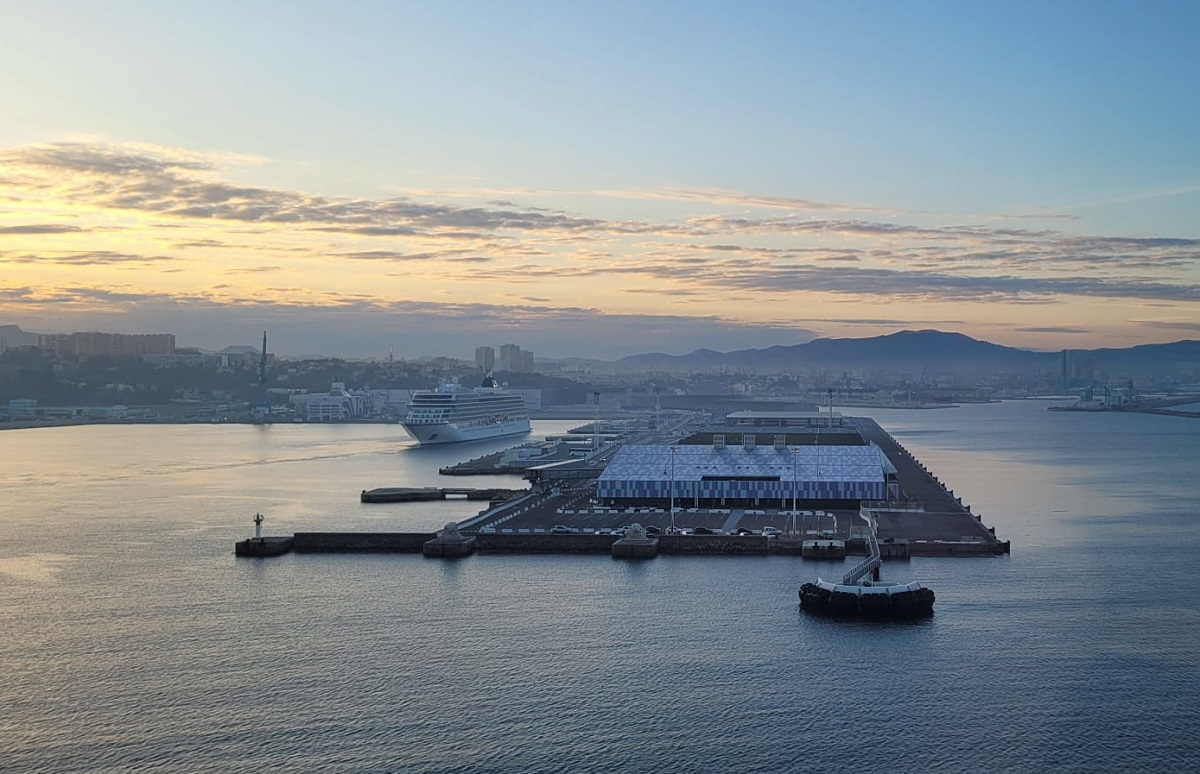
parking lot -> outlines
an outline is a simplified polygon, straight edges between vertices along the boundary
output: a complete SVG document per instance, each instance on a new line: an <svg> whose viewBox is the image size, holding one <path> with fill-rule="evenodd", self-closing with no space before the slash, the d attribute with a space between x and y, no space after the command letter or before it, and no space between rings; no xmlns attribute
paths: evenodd
<svg viewBox="0 0 1200 774"><path fill-rule="evenodd" d="M497 514L497 518L478 523L475 527L485 532L615 534L636 523L664 534L750 534L789 539L848 539L860 534L865 525L857 510L798 509L794 511L782 509L718 508L677 507L673 515L669 508L648 506L620 507L600 504L594 501L591 489L583 483L575 487L560 490L558 494L532 495L524 502Z"/></svg>

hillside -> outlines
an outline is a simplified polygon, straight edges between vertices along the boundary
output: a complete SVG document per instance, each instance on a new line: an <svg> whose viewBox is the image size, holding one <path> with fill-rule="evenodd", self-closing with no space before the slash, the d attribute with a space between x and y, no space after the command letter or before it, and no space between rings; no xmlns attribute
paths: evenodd
<svg viewBox="0 0 1200 774"><path fill-rule="evenodd" d="M931 376L939 373L1056 372L1061 364L1061 352L1041 352L999 345L974 339L966 335L932 330L898 332L878 337L817 339L800 345L740 350L723 353L703 349L684 355L648 354L626 357L616 362L619 370L681 372L722 370L766 373L822 370L839 371L856 370L925 373ZM1094 367L1110 371L1161 372L1182 363L1200 363L1200 341L1181 341L1169 344L1145 345L1124 349L1101 349L1092 352Z"/></svg>

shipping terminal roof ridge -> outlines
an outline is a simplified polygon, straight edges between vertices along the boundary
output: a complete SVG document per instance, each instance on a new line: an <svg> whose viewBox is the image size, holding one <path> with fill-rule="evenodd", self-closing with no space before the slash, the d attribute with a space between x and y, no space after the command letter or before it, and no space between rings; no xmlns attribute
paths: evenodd
<svg viewBox="0 0 1200 774"><path fill-rule="evenodd" d="M757 446L749 450L739 445L732 445L719 449L705 445L645 445L622 447L601 476L601 480L691 481L714 475L772 477L813 481L852 481L873 482L882 480L887 466L877 446L788 446L778 450L773 446ZM676 450L672 469L672 447Z"/></svg>

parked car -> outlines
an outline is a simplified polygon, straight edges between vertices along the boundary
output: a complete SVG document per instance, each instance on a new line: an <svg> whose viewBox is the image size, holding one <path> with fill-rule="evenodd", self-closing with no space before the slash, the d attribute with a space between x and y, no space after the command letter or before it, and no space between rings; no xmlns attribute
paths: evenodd
<svg viewBox="0 0 1200 774"><path fill-rule="evenodd" d="M743 527L736 530L736 535L751 535L755 534L752 530Z"/></svg>
<svg viewBox="0 0 1200 774"><path fill-rule="evenodd" d="M559 524L552 527L550 531L553 533L573 533L574 529L564 525Z"/></svg>
<svg viewBox="0 0 1200 774"><path fill-rule="evenodd" d="M694 529L696 535L710 535L715 534L714 530L706 527L701 526Z"/></svg>
<svg viewBox="0 0 1200 774"><path fill-rule="evenodd" d="M771 538L780 536L782 533L782 531L775 527L771 526L767 526L763 528L762 533L765 536Z"/></svg>

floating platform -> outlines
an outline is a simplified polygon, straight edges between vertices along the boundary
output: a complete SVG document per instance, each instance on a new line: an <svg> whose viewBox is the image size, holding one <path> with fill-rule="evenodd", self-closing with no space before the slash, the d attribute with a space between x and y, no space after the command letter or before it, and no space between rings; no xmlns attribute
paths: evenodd
<svg viewBox="0 0 1200 774"><path fill-rule="evenodd" d="M893 619L915 618L932 614L936 594L916 581L900 582L885 582L880 580L882 554L875 532L877 524L870 513L862 515L869 527L865 537L869 555L842 578L841 583L832 583L819 578L816 583L805 583L800 587L799 596L802 609L809 614L850 617Z"/></svg>
<svg viewBox="0 0 1200 774"><path fill-rule="evenodd" d="M923 617L932 614L935 597L934 592L917 582L897 583L866 581L860 584L837 584L819 579L816 583L806 583L798 590L802 609L811 614L832 616L889 619L903 619Z"/></svg>

